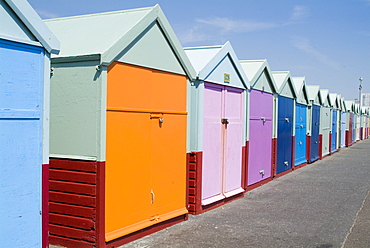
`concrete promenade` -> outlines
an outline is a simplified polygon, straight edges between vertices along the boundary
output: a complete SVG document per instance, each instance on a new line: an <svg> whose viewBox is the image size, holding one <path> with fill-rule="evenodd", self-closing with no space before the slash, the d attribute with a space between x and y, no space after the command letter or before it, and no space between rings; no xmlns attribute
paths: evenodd
<svg viewBox="0 0 370 248"><path fill-rule="evenodd" d="M234 248L243 247L304 247L325 248L336 247L353 248L370 247L370 139L361 141L348 148L344 148L334 154L279 178L245 194L243 198L197 216L189 216L189 220L120 247L122 248L167 248L182 248L229 247Z"/></svg>

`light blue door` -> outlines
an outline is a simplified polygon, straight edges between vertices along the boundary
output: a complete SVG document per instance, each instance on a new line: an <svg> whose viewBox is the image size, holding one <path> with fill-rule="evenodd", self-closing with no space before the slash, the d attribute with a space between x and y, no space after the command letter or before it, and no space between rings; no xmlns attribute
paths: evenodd
<svg viewBox="0 0 370 248"><path fill-rule="evenodd" d="M333 113L332 128L332 135L331 148L331 152L333 152L337 151L337 119L338 115L337 114L337 110L335 109L333 109Z"/></svg>
<svg viewBox="0 0 370 248"><path fill-rule="evenodd" d="M43 79L43 49L36 47L0 40L0 159L0 233L1 247L41 247L41 206L42 194L41 190L42 152L42 129Z"/></svg>
<svg viewBox="0 0 370 248"><path fill-rule="evenodd" d="M296 113L295 138L295 159L294 161L296 166L307 162L306 153L306 119L307 106L300 104L296 103Z"/></svg>
<svg viewBox="0 0 370 248"><path fill-rule="evenodd" d="M341 142L341 147L345 147L346 131L346 118L347 114L346 112L342 112L341 117L341 140L340 138Z"/></svg>

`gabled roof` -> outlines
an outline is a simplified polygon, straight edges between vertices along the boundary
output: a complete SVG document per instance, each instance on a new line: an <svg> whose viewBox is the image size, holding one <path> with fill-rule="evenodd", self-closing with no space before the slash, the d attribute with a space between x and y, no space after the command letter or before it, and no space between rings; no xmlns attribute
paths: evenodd
<svg viewBox="0 0 370 248"><path fill-rule="evenodd" d="M321 97L319 93L320 87L319 85L306 85L307 92L308 98L310 102L314 102L317 96L319 99L321 105Z"/></svg>
<svg viewBox="0 0 370 248"><path fill-rule="evenodd" d="M59 41L50 30L43 22L36 12L26 0L4 0L6 3L13 11L37 40L49 53L58 54L60 49L60 45Z"/></svg>
<svg viewBox="0 0 370 248"><path fill-rule="evenodd" d="M266 71L270 77L272 90L277 93L277 87L273 77L272 76L270 68L266 59L262 59L264 60L240 60L240 63L250 83L252 89L256 83L263 71Z"/></svg>
<svg viewBox="0 0 370 248"><path fill-rule="evenodd" d="M295 89L297 93L297 101L298 103L302 103L307 104L308 102L308 98L306 86L305 79L305 77L292 77L292 81L294 85ZM304 103L303 101L304 98ZM300 100L301 99L303 100Z"/></svg>
<svg viewBox="0 0 370 248"><path fill-rule="evenodd" d="M338 96L339 96L338 94L334 93L329 93L329 96L331 107L336 109L340 109L340 104Z"/></svg>
<svg viewBox="0 0 370 248"><path fill-rule="evenodd" d="M132 43L149 28L157 23L174 53L184 69L189 78L195 78L195 72L178 39L159 5L151 7L103 13L45 20L45 22L48 26L58 37L62 42L61 53L57 56L53 56L53 58L64 57L70 57L100 55L101 64L106 65L111 64L115 59L121 55L124 50L129 48Z"/></svg>
<svg viewBox="0 0 370 248"><path fill-rule="evenodd" d="M237 72L245 87L245 88L249 89L250 87L249 81L243 69L240 64L238 59L230 43L231 42L226 42L223 46L196 47L188 48L184 48L184 50L195 69L197 73L197 78L200 80L205 80L210 73L217 67L224 58L228 56L236 69Z"/></svg>
<svg viewBox="0 0 370 248"><path fill-rule="evenodd" d="M289 86L292 92L293 96L293 98L297 98L297 92L294 85L293 81L291 79L291 75L289 71L273 71L272 74L273 77L277 87L277 93L280 94L281 94L285 87Z"/></svg>
<svg viewBox="0 0 370 248"><path fill-rule="evenodd" d="M340 107L341 111L346 112L346 107L344 101L345 101L344 98L339 95L339 99Z"/></svg>
<svg viewBox="0 0 370 248"><path fill-rule="evenodd" d="M346 111L353 112L353 108L354 102L352 101L347 100L345 101L344 102L344 106L345 104Z"/></svg>
<svg viewBox="0 0 370 248"><path fill-rule="evenodd" d="M320 89L319 92L321 99L323 107L324 106L329 106L331 105L330 100L328 96L329 96L329 90L327 89ZM327 103L327 105L324 104Z"/></svg>

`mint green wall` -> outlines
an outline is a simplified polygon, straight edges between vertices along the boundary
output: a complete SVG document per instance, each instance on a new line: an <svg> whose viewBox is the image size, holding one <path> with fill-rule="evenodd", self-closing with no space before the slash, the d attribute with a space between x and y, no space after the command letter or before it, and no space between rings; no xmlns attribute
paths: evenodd
<svg viewBox="0 0 370 248"><path fill-rule="evenodd" d="M121 62L128 63L140 66L171 72L183 75L185 75L185 73L168 42L165 37L157 23L154 23L147 28L143 33L136 38L134 42L123 51L121 55L117 60Z"/></svg>
<svg viewBox="0 0 370 248"><path fill-rule="evenodd" d="M90 61L67 63L52 63L52 65L53 71L51 79L51 95L50 132L50 149L51 157L61 157L81 159L99 160L105 160L102 151L102 144L106 143L101 141L105 136L101 134L101 127L105 117L105 99L103 99L106 80L103 80L106 74L106 70L98 71L96 67L100 61Z"/></svg>

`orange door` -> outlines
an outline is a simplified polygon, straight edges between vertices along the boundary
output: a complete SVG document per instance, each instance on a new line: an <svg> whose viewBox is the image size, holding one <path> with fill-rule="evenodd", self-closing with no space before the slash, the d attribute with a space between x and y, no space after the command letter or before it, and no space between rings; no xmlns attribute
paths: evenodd
<svg viewBox="0 0 370 248"><path fill-rule="evenodd" d="M150 204L151 198L149 181L150 179L150 151L150 139L146 132L151 129L149 114L124 112L107 111L107 134L106 177L106 231L108 240L119 237L124 233L135 231L143 227L140 223L145 222L150 214Z"/></svg>
<svg viewBox="0 0 370 248"><path fill-rule="evenodd" d="M107 103L106 186L105 214L106 218L106 241L112 240L166 220L186 213L186 122L187 118L186 107L186 77L179 75L147 69L116 62L108 70Z"/></svg>
<svg viewBox="0 0 370 248"><path fill-rule="evenodd" d="M186 167L181 165L186 164L186 149L184 141L186 140L186 115L164 114L159 119L153 118L152 123L151 149L152 153L151 157L152 161L151 172L151 185L154 196L151 212L153 218L157 218L161 221L175 217L186 213L186 190L186 182L184 179L186 176Z"/></svg>

